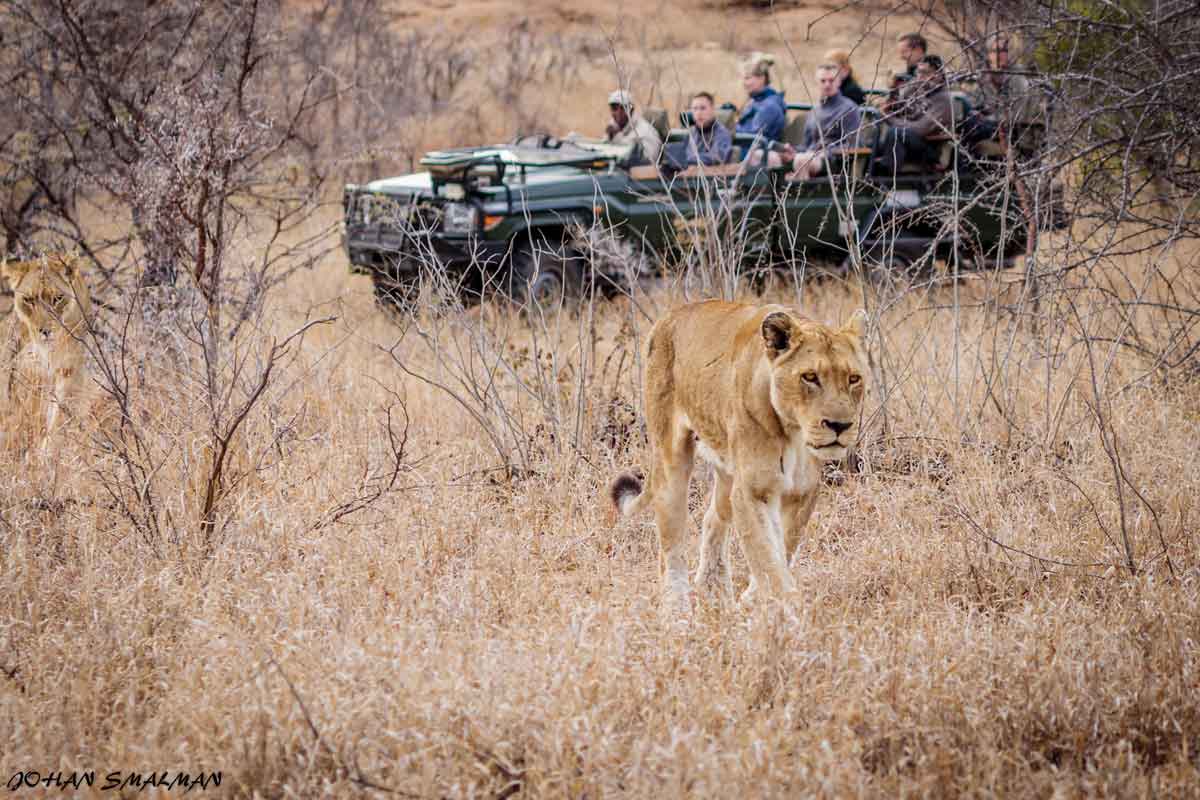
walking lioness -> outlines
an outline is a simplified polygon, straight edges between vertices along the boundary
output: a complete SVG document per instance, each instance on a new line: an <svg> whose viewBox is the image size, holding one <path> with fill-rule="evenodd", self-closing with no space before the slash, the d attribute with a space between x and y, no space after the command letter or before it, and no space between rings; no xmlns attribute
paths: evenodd
<svg viewBox="0 0 1200 800"><path fill-rule="evenodd" d="M795 589L787 564L816 502L823 461L842 459L856 440L866 372L863 338L865 315L861 310L839 331L808 319L784 305L761 306L712 301L679 307L658 320L649 335L643 388L652 457L646 490L632 474L621 474L611 484L611 497L621 514L630 515L652 506L659 531L660 567L664 593L681 602L688 598L688 579L683 547L687 518L688 483L696 453L714 466L715 480L709 508L704 518L698 584L732 597L728 544L729 523L736 525L752 575L748 596L756 590L777 594Z"/></svg>
<svg viewBox="0 0 1200 800"><path fill-rule="evenodd" d="M85 349L80 338L85 332L91 305L88 289L74 255L49 254L31 260L2 262L0 270L14 292L14 312L17 319L6 354L14 360L6 372L0 391L5 412L27 404L44 408L46 429L43 450L59 426L63 408L69 409L83 380ZM13 397L19 387L35 389L21 397Z"/></svg>

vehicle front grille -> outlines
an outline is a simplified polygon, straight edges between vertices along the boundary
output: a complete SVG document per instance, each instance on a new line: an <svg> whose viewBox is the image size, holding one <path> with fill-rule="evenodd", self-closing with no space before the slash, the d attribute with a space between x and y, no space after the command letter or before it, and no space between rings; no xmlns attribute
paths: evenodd
<svg viewBox="0 0 1200 800"><path fill-rule="evenodd" d="M358 197L352 216L353 223L365 227L379 227L396 230L408 234L419 234L440 230L442 219L442 210L432 202L411 196L394 196L363 194Z"/></svg>

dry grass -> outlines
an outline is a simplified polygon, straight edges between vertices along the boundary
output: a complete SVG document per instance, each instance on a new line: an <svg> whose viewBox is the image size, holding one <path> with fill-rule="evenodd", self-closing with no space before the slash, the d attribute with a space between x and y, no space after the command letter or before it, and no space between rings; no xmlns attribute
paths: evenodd
<svg viewBox="0 0 1200 800"><path fill-rule="evenodd" d="M0 770L5 781L17 770L223 771L222 795L283 797L376 795L375 785L412 797L1031 796L1195 796L1199 783L1200 571L1192 535L1200 490L1200 402L1194 380L1139 379L1144 365L1125 352L1113 356L1101 408L1119 443L1124 471L1158 516L1125 491L1126 528L1139 572L1128 571L1112 471L1090 403L1086 351L1068 325L1053 364L1040 337L971 302L987 295L983 286L949 290L907 295L888 309L874 353L890 384L872 391L864 473L846 476L821 497L795 570L800 596L752 609L699 607L689 621L664 618L658 604L654 531L649 518L609 527L603 487L618 469L646 460L636 426L608 412L614 399L638 402L633 369L578 383L586 349L563 345L554 355L566 369L558 401L584 421L578 448L547 427L532 400L504 386L537 443L532 471L506 478L476 422L439 392L402 374L383 348L396 344L397 328L373 307L369 285L332 258L318 277L303 276L275 300L269 323L290 331L312 310L339 320L307 337L269 402L253 416L236 462L250 473L229 501L229 529L207 556L195 530L203 426L167 373L158 373L139 399L139 421L167 453L171 492L161 500L179 522L180 536L151 541L134 533L104 494L95 470L112 455L93 448L82 423L53 460L0 451ZM330 509L354 494L383 447L377 417L396 393L412 420L400 491L336 525L321 525ZM621 302L596 308L594 372L613 349L632 350L649 323ZM809 287L802 302L818 318L841 319L858 304L857 286ZM411 332L395 350L413 368L438 369ZM531 339L518 325L496 346L514 353ZM657 311L678 299L662 291L641 300ZM566 318L563 342L575 341L577 318ZM287 437L277 437L279 420L295 420Z"/></svg>
<svg viewBox="0 0 1200 800"><path fill-rule="evenodd" d="M518 787L525 796L1018 794L1189 794L1196 782L1198 572L1190 534L1197 493L1195 386L1140 385L1110 401L1126 470L1160 515L1176 578L1169 578L1148 514L1130 521L1142 574L1131 578L1105 532L1117 528L1108 462L1079 394L1067 399L1058 433L1041 441L1009 434L1004 420L986 410L956 423L950 389L953 315L903 300L887 345L909 363L885 432L876 423L864 473L828 490L811 524L796 572L801 596L755 610L700 608L689 623L662 618L650 520L608 528L602 487L619 466L645 459L637 436L628 451L601 434L610 387L595 385L585 399L593 435L578 454L547 446L533 474L505 483L472 421L436 392L402 377L376 345L393 343L394 329L372 308L365 287L326 275L312 296L340 295L339 325L306 342L297 388L275 401L306 412L281 461L259 473L236 498L233 527L209 559L185 541L148 543L135 537L107 505L87 467L100 458L79 435L52 468L4 468L0 525L5 677L0 683L5 778L17 769L222 769L233 795L347 795L373 782L416 796L496 796ZM386 387L403 394L414 422L404 491L347 524L311 529L336 499L352 492L377 435L369 422L387 398ZM1048 396L1034 356L1019 352L1012 409L1028 433L1081 367L1075 355L1058 367ZM992 347L982 313L963 311L959 338L963 364ZM850 291L813 289L805 301L818 315L836 319L854 304ZM163 396L145 407L164 435L183 436L189 425ZM620 304L598 310L599 348L612 347L624 318ZM172 503L183 517L196 502L185 450L174 464L184 482ZM959 408L979 408L983 395L976 368L965 368ZM255 419L252 439L266 435L266 413ZM407 341L400 352L417 361L423 350ZM614 390L636 399L629 375Z"/></svg>

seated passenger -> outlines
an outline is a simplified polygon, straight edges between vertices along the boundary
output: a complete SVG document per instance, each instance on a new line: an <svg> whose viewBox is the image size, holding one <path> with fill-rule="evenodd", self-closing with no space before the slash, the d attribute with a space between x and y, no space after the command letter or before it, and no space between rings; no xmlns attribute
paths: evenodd
<svg viewBox="0 0 1200 800"><path fill-rule="evenodd" d="M816 77L820 93L820 100L809 113L806 119L803 134L802 151L798 152L789 145L785 146L783 157L791 160L793 171L788 177L810 179L819 175L825 164L829 151L837 148L854 146L861 123L861 113L857 105L839 91L839 67L832 62L817 67Z"/></svg>
<svg viewBox="0 0 1200 800"><path fill-rule="evenodd" d="M963 125L963 143L973 146L985 141L997 141L1002 129L1006 140L1012 137L1015 126L1038 123L1036 95L1030 81L1010 60L1011 39L1001 33L989 46L987 53L988 69L980 76L977 89L971 97L974 112Z"/></svg>
<svg viewBox="0 0 1200 800"><path fill-rule="evenodd" d="M825 53L825 60L837 66L838 70L839 86L840 93L857 105L863 105L866 100L865 92L855 79L852 66L849 61L849 52L841 49L835 49Z"/></svg>
<svg viewBox="0 0 1200 800"><path fill-rule="evenodd" d="M687 147L685 166L700 164L708 166L723 164L728 161L732 151L732 136L728 129L717 122L714 96L707 92L699 92L692 97L690 104L692 120Z"/></svg>
<svg viewBox="0 0 1200 800"><path fill-rule="evenodd" d="M915 79L919 63L926 57L928 46L924 37L917 33L908 33L900 36L897 41L897 53L903 64L904 68L903 72L898 71L894 73L888 96L883 105L883 113L892 113L899 101L902 88L908 83Z"/></svg>
<svg viewBox="0 0 1200 800"><path fill-rule="evenodd" d="M654 126L636 112L632 95L623 89L610 93L608 100L611 116L611 120L606 127L607 140L615 144L629 145L640 144L642 157L647 163L654 164L658 161L662 146L662 140Z"/></svg>
<svg viewBox="0 0 1200 800"><path fill-rule="evenodd" d="M952 100L946 86L942 59L934 54L924 57L918 65L915 78L906 85L894 110L894 116L887 118L892 128L884 147L884 163L896 168L910 161L924 166L937 158L937 145L930 142L931 138L938 139L954 133Z"/></svg>
<svg viewBox="0 0 1200 800"><path fill-rule="evenodd" d="M918 33L909 33L899 36L897 42L897 54L907 67L907 73L910 79L915 78L919 64L927 55L928 45L926 39Z"/></svg>
<svg viewBox="0 0 1200 800"><path fill-rule="evenodd" d="M668 143L664 146L661 162L662 173L668 177L695 165L712 166L727 163L732 153L732 136L728 129L717 120L714 97L708 92L700 92L692 97L689 108L691 119L687 140Z"/></svg>
<svg viewBox="0 0 1200 800"><path fill-rule="evenodd" d="M778 140L786 124L785 102L783 95L770 86L770 68L774 63L774 57L766 54L754 53L743 65L743 85L749 96L749 101L739 116L736 129L737 133L754 135L768 141Z"/></svg>

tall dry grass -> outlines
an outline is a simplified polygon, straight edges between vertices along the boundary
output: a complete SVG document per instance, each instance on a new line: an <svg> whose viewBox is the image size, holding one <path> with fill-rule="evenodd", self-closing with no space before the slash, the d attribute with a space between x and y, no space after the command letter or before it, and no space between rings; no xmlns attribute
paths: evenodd
<svg viewBox="0 0 1200 800"><path fill-rule="evenodd" d="M637 404L636 369L615 380L591 380L580 397L586 434L576 447L547 436L536 405L503 384L539 442L527 472L505 476L476 422L442 393L399 372L388 347L412 369L438 370L414 333L405 336L371 305L368 288L331 270L277 304L273 319L283 330L318 299L339 319L307 337L280 393L249 421L246 460L280 418L296 419L278 454L259 463L231 501L229 528L209 555L187 536L151 542L131 532L103 493L95 468L112 455L92 447L83 422L51 459L6 453L0 507L0 618L3 622L0 749L5 780L18 770L222 770L228 796L349 796L386 788L406 796L612 796L847 795L1186 796L1195 793L1200 596L1194 542L1199 404L1194 381L1143 380L1107 396L1105 408L1127 475L1158 516L1127 502L1127 526L1138 571L1127 570L1111 470L1085 391L1086 359L1077 345L1044 364L1037 335L998 323L975 284L929 293L908 293L889 308L874 347L889 392L872 391L862 474L842 475L820 500L795 567L799 596L749 609L700 606L689 621L664 617L659 608L654 533L649 518L609 527L603 486L618 468L646 460L638 427L607 412L614 397ZM379 445L378 413L399 396L412 420L400 490L359 514L322 526L330 508L356 493ZM166 467L179 477L166 502L180 521L196 514L196 423L170 391L150 391L140 409L142 425L175 443ZM621 302L586 309L598 352L634 347L649 321ZM862 301L854 285L808 286L803 304L818 318L839 319ZM1111 387L1138 377L1139 362L1118 353ZM532 329L505 319L509 350L529 347ZM998 352L1008 359L991 384L1006 413L999 414L982 379ZM668 288L637 299L652 315L678 300ZM555 357L580 369L580 347L564 347ZM699 476L692 518L698 524L706 475Z"/></svg>

